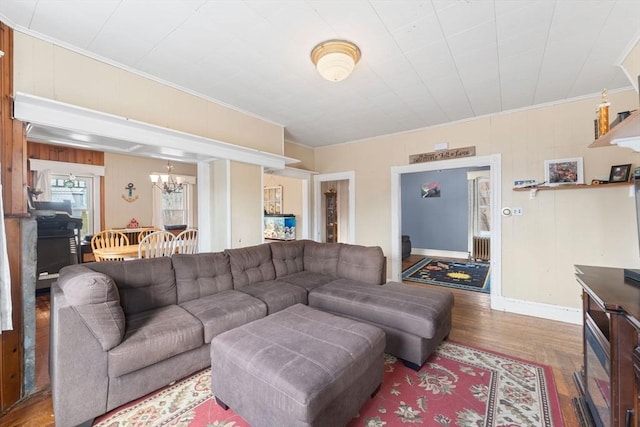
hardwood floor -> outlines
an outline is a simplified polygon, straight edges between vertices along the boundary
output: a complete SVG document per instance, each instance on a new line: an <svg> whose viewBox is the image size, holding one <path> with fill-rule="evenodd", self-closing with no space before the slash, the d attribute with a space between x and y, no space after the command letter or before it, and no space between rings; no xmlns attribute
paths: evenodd
<svg viewBox="0 0 640 427"><path fill-rule="evenodd" d="M462 344L478 347L551 366L553 372L566 427L579 425L570 400L578 394L571 375L581 368L582 346L581 326L514 314L490 310L489 294L446 288L454 292L453 326L449 339ZM0 418L0 426L54 426L52 404L49 387L45 385L40 393L17 406ZM47 364L49 307L47 298L37 302L36 383L42 385L48 383ZM423 257L411 256L403 262L403 269L411 265ZM405 281L409 285L430 287L428 286Z"/></svg>

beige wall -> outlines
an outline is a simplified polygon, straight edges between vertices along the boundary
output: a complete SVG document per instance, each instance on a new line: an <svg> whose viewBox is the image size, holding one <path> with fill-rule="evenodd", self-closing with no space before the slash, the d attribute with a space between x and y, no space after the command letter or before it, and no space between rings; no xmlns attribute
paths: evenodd
<svg viewBox="0 0 640 427"><path fill-rule="evenodd" d="M14 90L141 121L230 143L281 155L283 150L284 132L282 127L189 94L68 50L15 30Z"/></svg>
<svg viewBox="0 0 640 427"><path fill-rule="evenodd" d="M265 187L282 185L283 189L283 214L293 214L296 218L296 239L302 239L302 228L303 216L302 211L303 207L302 192L302 180L269 174L265 174L263 178L263 183Z"/></svg>
<svg viewBox="0 0 640 427"><path fill-rule="evenodd" d="M502 218L502 288L504 297L574 308L580 308L580 292L573 276L573 264L640 267L633 200L627 187L550 191L539 192L535 199L529 200L529 193L511 191L515 179L536 179L543 182L543 163L545 159L584 157L585 180L608 176L612 165L631 163L640 167L640 154L618 147L590 149L586 147L593 141L593 119L598 96L592 98L488 117L354 143L317 149L315 155L315 170L321 173L356 171L356 241L360 244L381 246L387 255L391 250L390 167L408 165L408 155L433 151L436 143L448 142L450 148L475 145L478 157L501 152L502 168L502 206L517 206L525 209L522 217ZM609 93L612 113L638 108L638 92Z"/></svg>
<svg viewBox="0 0 640 427"><path fill-rule="evenodd" d="M166 161L159 159L154 159L105 153L105 228L124 228L132 218L136 219L141 226L152 226L152 185L148 175L153 172L166 172ZM196 165L176 162L171 162L174 167L173 173L179 175L196 176ZM139 197L133 202L128 202L122 198L123 195L128 196L128 192L125 188L129 183L133 183L136 188L132 194Z"/></svg>
<svg viewBox="0 0 640 427"><path fill-rule="evenodd" d="M622 66L625 71L632 82L635 88L638 89L638 79L640 76L640 42L632 48L627 56L623 61Z"/></svg>
<svg viewBox="0 0 640 427"><path fill-rule="evenodd" d="M256 245L262 243L263 228L262 221L263 214L262 207L262 203L263 191L260 184L262 181L262 167L242 163L230 162L230 167L231 219L231 247L235 248Z"/></svg>
<svg viewBox="0 0 640 427"><path fill-rule="evenodd" d="M295 143L288 141L284 141L284 156L295 159L300 160L300 163L292 164L291 166L296 168L308 170L313 170L314 166L314 149Z"/></svg>

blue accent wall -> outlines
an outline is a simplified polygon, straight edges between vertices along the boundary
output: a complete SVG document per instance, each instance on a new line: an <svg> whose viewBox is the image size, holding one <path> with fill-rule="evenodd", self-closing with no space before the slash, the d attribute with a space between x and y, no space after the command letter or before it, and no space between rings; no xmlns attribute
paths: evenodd
<svg viewBox="0 0 640 427"><path fill-rule="evenodd" d="M409 235L413 248L468 252L468 192L467 171L487 169L485 168L459 168L434 171L410 173L401 175L402 225L402 235ZM423 198L421 192L422 184L440 183L440 197L431 197Z"/></svg>

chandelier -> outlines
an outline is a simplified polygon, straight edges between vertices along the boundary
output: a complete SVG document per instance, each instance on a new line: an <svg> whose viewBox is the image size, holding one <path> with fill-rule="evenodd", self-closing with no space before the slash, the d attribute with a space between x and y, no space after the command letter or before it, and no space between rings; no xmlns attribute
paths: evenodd
<svg viewBox="0 0 640 427"><path fill-rule="evenodd" d="M168 161L166 166L167 174L149 174L150 178L154 186L160 189L163 193L168 194L177 193L181 192L183 188L183 184L180 178L176 178L172 175L173 165Z"/></svg>

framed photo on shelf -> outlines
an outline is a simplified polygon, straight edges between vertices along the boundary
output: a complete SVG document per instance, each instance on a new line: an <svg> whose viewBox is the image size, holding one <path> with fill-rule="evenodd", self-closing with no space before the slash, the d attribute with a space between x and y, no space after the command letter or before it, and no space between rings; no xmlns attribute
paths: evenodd
<svg viewBox="0 0 640 427"><path fill-rule="evenodd" d="M623 165L616 165L611 167L609 179L609 183L623 182L627 182L629 180L631 169L631 164L627 164Z"/></svg>
<svg viewBox="0 0 640 427"><path fill-rule="evenodd" d="M548 185L552 186L572 184L575 185L580 184L584 184L583 163L583 158L580 157L576 158L572 158L549 160L544 160L545 174L545 180Z"/></svg>

